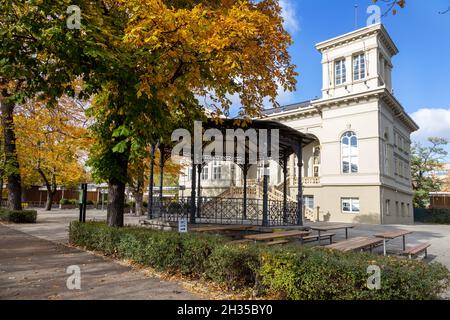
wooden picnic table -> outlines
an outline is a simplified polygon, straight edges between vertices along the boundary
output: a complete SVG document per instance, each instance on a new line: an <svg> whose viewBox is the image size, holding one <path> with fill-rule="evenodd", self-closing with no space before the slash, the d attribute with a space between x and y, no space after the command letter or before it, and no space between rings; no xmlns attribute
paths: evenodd
<svg viewBox="0 0 450 320"><path fill-rule="evenodd" d="M403 251L407 250L406 249L406 241L405 236L412 233L412 231L402 230L398 229L400 230L393 230L383 233L373 235L375 236L375 237L383 239L383 253L386 257L387 252L386 251L386 245L388 241L397 238L402 237L403 239Z"/></svg>
<svg viewBox="0 0 450 320"><path fill-rule="evenodd" d="M359 250L363 250L369 248L371 251L373 247L374 247L381 244L383 241L382 239L369 237L357 237L339 242L329 245L325 246L325 248L328 248L338 250L344 252Z"/></svg>
<svg viewBox="0 0 450 320"><path fill-rule="evenodd" d="M277 232L269 233L263 233L261 234L247 235L243 237L246 239L257 241L268 241L276 239L286 238L297 237L301 237L307 235L311 232L307 231L292 230L290 231Z"/></svg>
<svg viewBox="0 0 450 320"><path fill-rule="evenodd" d="M348 238L348 229L353 228L356 226L353 224L340 224L338 225L318 226L312 226L311 229L317 231L318 231L319 241L319 246L320 244L320 236L322 231L326 232L330 231L335 230L345 229L345 236L347 240Z"/></svg>
<svg viewBox="0 0 450 320"><path fill-rule="evenodd" d="M254 226L250 225L222 225L220 226L213 226L199 227L191 229L192 231L199 232L212 232L231 231L242 231L249 230L254 228Z"/></svg>

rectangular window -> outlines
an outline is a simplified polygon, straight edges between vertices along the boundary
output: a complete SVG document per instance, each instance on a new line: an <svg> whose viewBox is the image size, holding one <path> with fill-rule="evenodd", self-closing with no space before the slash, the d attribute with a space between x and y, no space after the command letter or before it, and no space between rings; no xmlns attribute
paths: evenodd
<svg viewBox="0 0 450 320"><path fill-rule="evenodd" d="M401 213L402 217L405 217L405 205L402 201L401 206Z"/></svg>
<svg viewBox="0 0 450 320"><path fill-rule="evenodd" d="M214 161L213 164L213 179L216 180L220 180L221 178L221 172L222 170L221 165L218 161Z"/></svg>
<svg viewBox="0 0 450 320"><path fill-rule="evenodd" d="M365 62L365 56L364 54L360 54L353 57L353 74L354 80L361 80L365 78L366 67Z"/></svg>
<svg viewBox="0 0 450 320"><path fill-rule="evenodd" d="M410 217L411 216L410 205L408 202L407 207L407 216Z"/></svg>
<svg viewBox="0 0 450 320"><path fill-rule="evenodd" d="M304 203L305 207L312 209L314 208L314 196L306 195L304 197Z"/></svg>
<svg viewBox="0 0 450 320"><path fill-rule="evenodd" d="M347 213L359 213L360 211L360 207L359 198L342 198L341 200L341 204L342 212Z"/></svg>
<svg viewBox="0 0 450 320"><path fill-rule="evenodd" d="M192 180L192 169L190 166L188 169L187 176L187 180L190 181Z"/></svg>
<svg viewBox="0 0 450 320"><path fill-rule="evenodd" d="M202 171L202 180L208 180L209 176L209 168L206 166L205 166Z"/></svg>
<svg viewBox="0 0 450 320"><path fill-rule="evenodd" d="M386 200L385 209L385 214L386 216L390 216L391 212L390 214L390 200L388 200L390 199Z"/></svg>
<svg viewBox="0 0 450 320"><path fill-rule="evenodd" d="M396 201L396 215L399 216L399 203L400 202Z"/></svg>
<svg viewBox="0 0 450 320"><path fill-rule="evenodd" d="M346 69L345 60L343 59L335 62L335 82L337 86L346 82Z"/></svg>

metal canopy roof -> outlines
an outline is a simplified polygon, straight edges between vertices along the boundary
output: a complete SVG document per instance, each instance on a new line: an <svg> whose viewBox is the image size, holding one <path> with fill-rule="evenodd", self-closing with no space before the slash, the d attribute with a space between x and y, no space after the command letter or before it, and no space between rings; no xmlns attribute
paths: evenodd
<svg viewBox="0 0 450 320"><path fill-rule="evenodd" d="M302 148L316 140L315 136L303 133L290 127L275 121L265 120L252 120L244 125L238 123L240 119L220 119L217 121L210 118L207 122L202 124L202 126L205 130L210 129L216 129L220 131L224 137L226 134L226 130L230 129L235 130L241 129L245 131L249 129L256 129L259 138L258 130L264 129L267 130L268 149L270 150L270 143L272 134L272 130L278 130L279 134L279 161L281 165L283 160L291 155L291 154L299 152L300 144ZM257 156L258 160L261 160L258 148L247 139L246 140L245 150L247 161L249 156L249 151L257 150ZM238 158L236 154L238 140L235 138L235 153L233 161L236 163L243 160ZM224 153L226 149L225 147L226 139L224 139ZM207 142L206 145L210 143L211 142Z"/></svg>

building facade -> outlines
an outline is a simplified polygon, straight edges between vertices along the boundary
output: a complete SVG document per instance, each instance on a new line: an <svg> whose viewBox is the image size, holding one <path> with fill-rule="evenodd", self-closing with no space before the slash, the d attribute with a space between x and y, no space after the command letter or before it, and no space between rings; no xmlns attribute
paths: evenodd
<svg viewBox="0 0 450 320"><path fill-rule="evenodd" d="M393 95L392 78L392 59L399 51L382 24L377 24L316 44L316 48L322 55L323 86L322 98L265 111L264 118L279 122L315 137L315 141L303 150L303 192L305 206L317 213L319 220L335 222L353 222L377 224L408 224L413 222L412 192L410 172L410 136L418 127ZM242 186L242 173L240 168L232 163L210 162L204 168L202 174L202 195L219 196L226 194L228 188ZM295 199L297 190L296 179L297 158L293 155L289 160L288 178L290 199ZM277 163L270 163L270 184L274 191L284 183L282 169ZM251 166L247 177L257 182L263 177L263 164ZM191 169L187 168L180 177L180 184L190 189Z"/></svg>

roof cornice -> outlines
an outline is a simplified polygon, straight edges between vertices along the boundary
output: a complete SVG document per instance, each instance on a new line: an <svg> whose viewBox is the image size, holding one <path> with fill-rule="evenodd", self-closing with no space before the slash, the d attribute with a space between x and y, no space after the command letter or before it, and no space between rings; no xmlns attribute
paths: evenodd
<svg viewBox="0 0 450 320"><path fill-rule="evenodd" d="M392 94L392 93L387 90L386 89L383 95L382 94L382 99L392 110L397 118L401 121L413 132L417 131L420 128L416 122L408 115L400 103Z"/></svg>
<svg viewBox="0 0 450 320"><path fill-rule="evenodd" d="M347 44L350 42L367 37L373 35L378 35L381 42L385 45L389 52L392 56L396 55L399 51L392 39L387 32L384 26L380 23L362 28L351 32L316 44L316 49L322 52L330 48L332 48Z"/></svg>
<svg viewBox="0 0 450 320"><path fill-rule="evenodd" d="M289 120L303 118L316 114L321 114L323 108L336 108L345 105L355 104L361 101L369 101L372 99L380 99L385 102L388 107L390 107L396 118L397 118L409 129L413 132L418 130L419 126L414 121L406 112L398 100L386 88L382 87L374 90L345 96L328 99L324 99L311 101L311 106L301 108L273 114L263 117L263 119L278 120Z"/></svg>

